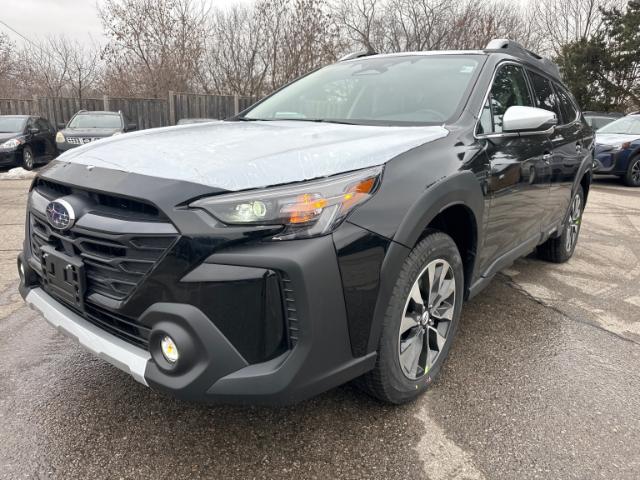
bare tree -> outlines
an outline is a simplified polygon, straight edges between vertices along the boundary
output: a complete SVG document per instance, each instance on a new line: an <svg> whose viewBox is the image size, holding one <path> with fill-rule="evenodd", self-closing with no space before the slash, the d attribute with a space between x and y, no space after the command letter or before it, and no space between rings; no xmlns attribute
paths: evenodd
<svg viewBox="0 0 640 480"><path fill-rule="evenodd" d="M99 10L99 14L110 41L103 54L107 63L106 86L112 91L111 81L125 78L126 82L115 82L116 89L126 85L130 93L154 96L164 95L168 90L184 91L190 89L197 78L203 57L209 10L208 3L185 0L107 0Z"/></svg>
<svg viewBox="0 0 640 480"><path fill-rule="evenodd" d="M561 54L562 46L572 42L587 39L596 31L602 27L602 9L626 4L626 0L538 0L534 5L531 19L533 23L545 39L543 47L546 53L551 53L557 56Z"/></svg>
<svg viewBox="0 0 640 480"><path fill-rule="evenodd" d="M384 47L385 27L383 18L384 3L380 0L340 0L335 9L335 17L345 36L353 46L363 48L368 51L384 51Z"/></svg>
<svg viewBox="0 0 640 480"><path fill-rule="evenodd" d="M237 5L228 10L218 10L213 13L209 37L207 42L208 48L205 63L206 67L203 84L206 91L212 91L219 94L227 94L231 92L242 95L251 96L260 95L263 91L268 68L268 64L264 61L263 47L265 42L265 34L262 20L255 10L244 6Z"/></svg>
<svg viewBox="0 0 640 480"><path fill-rule="evenodd" d="M15 46L6 34L0 32L0 96L7 96L15 94L16 87L15 83L16 69L16 57Z"/></svg>
<svg viewBox="0 0 640 480"><path fill-rule="evenodd" d="M20 77L32 94L57 97L62 96L67 85L71 54L71 46L65 37L61 36L47 38L43 41L33 41L26 44L20 53Z"/></svg>
<svg viewBox="0 0 640 480"><path fill-rule="evenodd" d="M74 96L81 99L94 89L101 77L102 71L102 65L100 51L100 47L94 43L84 45L77 41L73 42L69 42L69 62L67 75L70 93Z"/></svg>

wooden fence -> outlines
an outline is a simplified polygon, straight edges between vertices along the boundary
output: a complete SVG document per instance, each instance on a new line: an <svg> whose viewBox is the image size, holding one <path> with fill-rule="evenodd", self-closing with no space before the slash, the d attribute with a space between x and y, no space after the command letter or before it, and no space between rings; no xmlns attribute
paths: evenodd
<svg viewBox="0 0 640 480"><path fill-rule="evenodd" d="M173 125L182 118L209 118L222 119L227 118L249 107L256 99L245 97L233 96L208 95L170 92L166 99L123 98L104 96L100 98L88 98L34 97L30 99L0 99L0 115L10 115L14 114L29 115L38 115L48 119L54 126L68 122L75 113L80 110L93 110L122 111L130 122L136 123L139 129L143 129Z"/></svg>

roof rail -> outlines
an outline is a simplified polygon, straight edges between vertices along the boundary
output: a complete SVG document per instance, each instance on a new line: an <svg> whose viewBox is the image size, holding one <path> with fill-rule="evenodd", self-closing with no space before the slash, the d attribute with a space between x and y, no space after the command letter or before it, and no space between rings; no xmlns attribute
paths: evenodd
<svg viewBox="0 0 640 480"><path fill-rule="evenodd" d="M370 50L362 50L364 51L359 51L350 53L342 57L338 60L340 62L349 60L368 56L377 55L378 53L374 51Z"/></svg>
<svg viewBox="0 0 640 480"><path fill-rule="evenodd" d="M554 77L560 80L560 72L558 66L550 60L535 53L527 49L517 42L507 39L492 39L487 45L485 50L503 51L514 56L527 61Z"/></svg>

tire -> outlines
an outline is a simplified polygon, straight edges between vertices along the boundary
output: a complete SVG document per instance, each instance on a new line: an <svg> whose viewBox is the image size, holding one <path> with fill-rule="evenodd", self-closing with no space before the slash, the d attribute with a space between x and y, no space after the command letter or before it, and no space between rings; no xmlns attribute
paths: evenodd
<svg viewBox="0 0 640 480"><path fill-rule="evenodd" d="M26 170L32 170L35 166L35 159L31 147L27 146L23 147L22 156L23 160L22 163L22 167Z"/></svg>
<svg viewBox="0 0 640 480"><path fill-rule="evenodd" d="M622 177L625 185L632 187L640 187L640 155L637 155L630 159L628 167L626 174Z"/></svg>
<svg viewBox="0 0 640 480"><path fill-rule="evenodd" d="M563 263L569 260L573 256L578 240L582 222L582 217L584 209L584 194L582 186L579 185L574 195L570 204L567 220L561 235L547 240L544 244L540 245L537 250L538 257L544 260L555 263Z"/></svg>
<svg viewBox="0 0 640 480"><path fill-rule="evenodd" d="M464 287L464 275L461 257L454 241L444 233L432 232L413 249L405 261L393 290L385 315L378 347L378 355L374 369L359 379L359 385L369 394L387 403L400 404L414 400L428 389L438 374L447 356L456 332L462 307ZM441 303L438 295L429 294L432 286L439 286L438 291L444 299ZM424 301L421 306L414 298ZM429 308L429 303L433 303L434 308ZM431 283L430 277L436 279Z"/></svg>

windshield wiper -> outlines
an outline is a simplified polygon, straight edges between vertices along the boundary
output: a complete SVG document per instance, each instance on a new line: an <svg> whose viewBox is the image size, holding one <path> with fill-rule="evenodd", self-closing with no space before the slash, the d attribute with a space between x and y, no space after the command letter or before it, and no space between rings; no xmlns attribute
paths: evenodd
<svg viewBox="0 0 640 480"><path fill-rule="evenodd" d="M316 119L312 118L279 118L274 120L287 121L299 121L319 123L332 123L336 124L355 125L361 125L355 122L351 122L344 120L323 119L319 118Z"/></svg>

